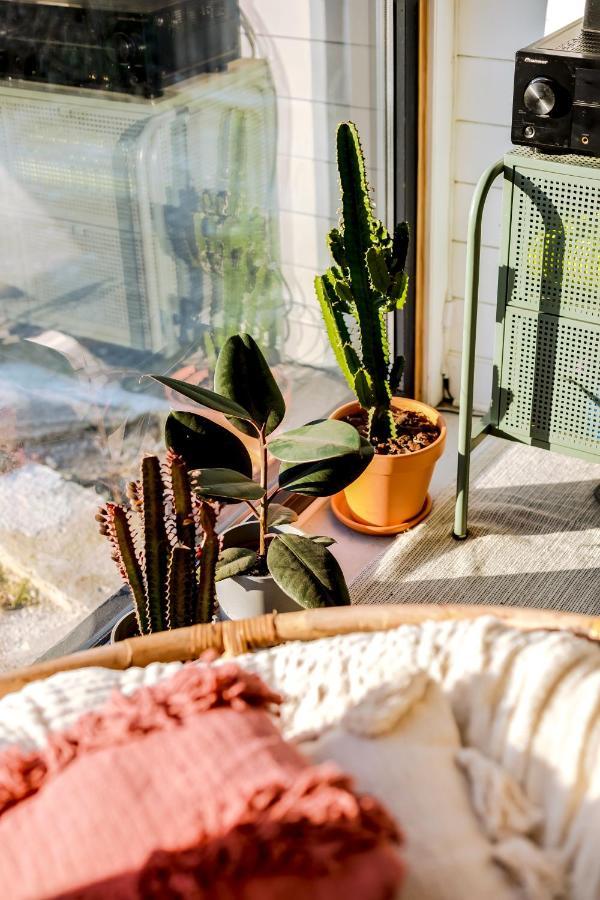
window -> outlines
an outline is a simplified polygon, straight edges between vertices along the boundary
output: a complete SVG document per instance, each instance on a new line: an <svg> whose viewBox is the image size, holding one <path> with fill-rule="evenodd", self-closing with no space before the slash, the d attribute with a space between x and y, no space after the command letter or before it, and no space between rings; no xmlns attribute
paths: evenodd
<svg viewBox="0 0 600 900"><path fill-rule="evenodd" d="M357 0L240 0L158 0L27 7L14 0L5 16L7 52L2 56L0 87L0 384L2 413L0 495L0 668L26 664L53 648L82 621L77 640L84 641L94 627L90 614L120 588L120 579L93 519L97 505L108 498L121 498L143 452L162 450L162 425L173 398L141 375L154 370L209 384L216 355L225 336L242 329L253 333L277 371L289 404L289 426L326 413L347 395L329 350L313 290L313 278L330 264L324 236L337 217L338 194L334 152L335 125L342 119L356 120L363 137L381 215L386 216L389 169L386 106L386 3Z"/></svg>

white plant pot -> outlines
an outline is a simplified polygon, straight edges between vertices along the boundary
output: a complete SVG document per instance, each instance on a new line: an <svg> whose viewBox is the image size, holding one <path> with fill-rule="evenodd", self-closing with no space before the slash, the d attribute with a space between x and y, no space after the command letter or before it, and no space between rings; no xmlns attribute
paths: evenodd
<svg viewBox="0 0 600 900"><path fill-rule="evenodd" d="M275 612L297 611L302 608L277 585L271 575L262 576L240 575L218 582L216 588L221 618L238 620ZM258 523L250 522L228 529L223 535L223 548L242 547L254 549L258 546L259 530ZM270 529L271 532L303 533L289 526L278 526Z"/></svg>

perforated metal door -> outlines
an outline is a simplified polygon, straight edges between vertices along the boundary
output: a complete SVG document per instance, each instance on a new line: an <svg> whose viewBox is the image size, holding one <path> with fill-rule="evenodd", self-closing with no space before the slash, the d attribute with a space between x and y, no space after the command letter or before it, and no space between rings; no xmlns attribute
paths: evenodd
<svg viewBox="0 0 600 900"><path fill-rule="evenodd" d="M498 305L499 338L495 362L497 374L493 407L497 414L495 425L502 433L528 441L600 457L600 168L598 161L579 158L558 159L517 151L506 156L503 249Z"/></svg>
<svg viewBox="0 0 600 900"><path fill-rule="evenodd" d="M600 398L597 393L600 382L600 327L571 320L510 307L507 311L504 334L503 367L501 385L501 428L510 433L543 442L600 454Z"/></svg>
<svg viewBox="0 0 600 900"><path fill-rule="evenodd" d="M600 323L600 180L532 170L517 170L514 177L509 266L509 303L554 314Z"/></svg>

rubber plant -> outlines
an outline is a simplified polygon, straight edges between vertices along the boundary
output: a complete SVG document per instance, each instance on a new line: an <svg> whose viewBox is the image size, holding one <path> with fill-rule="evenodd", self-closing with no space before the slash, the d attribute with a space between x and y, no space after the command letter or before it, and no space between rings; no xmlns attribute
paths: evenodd
<svg viewBox="0 0 600 900"><path fill-rule="evenodd" d="M129 507L111 502L101 507L96 517L102 534L108 537L112 545L114 559L131 590L139 633L143 634L212 621L216 606L215 576L220 544L215 528L219 505L201 499L192 491L188 467L180 455L170 451L164 464L156 456L146 456L141 463L140 479L128 485Z"/></svg>
<svg viewBox="0 0 600 900"><path fill-rule="evenodd" d="M386 324L388 313L405 305L409 280L405 271L410 232L406 221L398 224L392 236L381 221L374 216L364 157L357 128L353 123L340 123L337 133L337 157L341 190L342 210L340 225L329 232L328 244L334 263L325 273L315 279L315 287L330 342L341 370L361 406L368 411L369 439L396 437L396 427L390 406L391 398L398 388L402 377L404 361L402 356L391 359Z"/></svg>
<svg viewBox="0 0 600 900"><path fill-rule="evenodd" d="M244 435L256 438L258 444L259 470L257 479L252 478L252 467L244 444L232 432L196 414L173 411L168 419L165 432L167 445L185 459L189 448L194 447L194 458L198 458L198 441L211 460L190 472L192 488L200 498L224 503L245 502L259 525L259 539L256 548L229 548L223 551L217 567L217 580L250 572L271 575L280 588L299 605L308 607L349 604L348 591L339 565L327 547L331 539L288 533L274 533L271 528L294 520L292 511L272 501L282 490L318 497L338 493L362 473L373 456L373 448L351 425L331 420L317 421L278 435L272 435L283 420L286 410L283 396L259 347L250 335L242 333L228 337L220 352L216 364L213 391L162 375L152 375L157 381L200 405L223 414L235 429ZM270 493L268 481L274 459L279 461L278 483Z"/></svg>

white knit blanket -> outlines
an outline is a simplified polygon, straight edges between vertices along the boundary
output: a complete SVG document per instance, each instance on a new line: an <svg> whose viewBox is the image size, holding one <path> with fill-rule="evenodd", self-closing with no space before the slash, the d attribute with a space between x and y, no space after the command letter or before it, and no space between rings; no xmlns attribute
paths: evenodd
<svg viewBox="0 0 600 900"><path fill-rule="evenodd" d="M496 773L478 772L481 756L464 756L460 761L473 784L473 804L483 812L488 830L502 831L503 809L518 817L519 800L509 796L515 784L523 791L523 817L542 812L539 825L531 821L539 846L564 865L567 873L567 896L579 900L600 899L600 682L600 649L594 644L564 633L520 632L489 617L469 622L432 622L369 635L359 634L286 645L239 658L240 664L254 671L285 695L281 723L286 737L304 740L332 727L383 684L406 684L407 674L422 670L438 682L451 705L464 747L476 751L496 766ZM128 694L143 684L154 684L179 668L179 663L122 671L87 669L59 674L0 700L0 746L13 743L28 747L44 746L48 729L61 729L71 724L83 711L99 706L116 686ZM552 892L544 894L533 890L527 896L553 896ZM523 848L516 846L512 864Z"/></svg>

